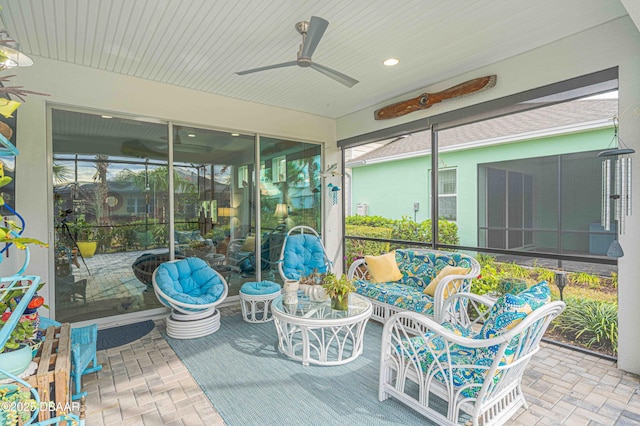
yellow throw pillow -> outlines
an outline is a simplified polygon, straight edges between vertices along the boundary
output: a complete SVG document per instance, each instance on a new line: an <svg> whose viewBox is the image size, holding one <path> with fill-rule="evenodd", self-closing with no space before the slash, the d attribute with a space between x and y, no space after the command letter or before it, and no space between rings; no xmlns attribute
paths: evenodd
<svg viewBox="0 0 640 426"><path fill-rule="evenodd" d="M390 282L400 280L403 276L397 265L395 257L395 250L386 254L377 256L365 255L365 258L371 279L369 280L373 283L377 283Z"/></svg>
<svg viewBox="0 0 640 426"><path fill-rule="evenodd" d="M423 291L423 293L432 296L434 296L436 288L440 282L445 276L450 275L458 275L467 274L470 270L467 268L461 267L445 266L429 284ZM449 297L448 290L445 290L444 295L445 298Z"/></svg>
<svg viewBox="0 0 640 426"><path fill-rule="evenodd" d="M247 236L244 241L240 249L240 251L247 252L254 252L255 250L255 236Z"/></svg>

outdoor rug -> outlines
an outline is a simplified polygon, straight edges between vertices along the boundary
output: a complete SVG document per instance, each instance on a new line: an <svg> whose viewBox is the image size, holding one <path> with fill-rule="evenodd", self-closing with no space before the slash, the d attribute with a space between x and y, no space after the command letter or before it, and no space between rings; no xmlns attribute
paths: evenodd
<svg viewBox="0 0 640 426"><path fill-rule="evenodd" d="M132 342L146 335L155 327L155 323L151 320L100 330L98 330L97 339L97 350L101 350L108 349L124 345Z"/></svg>
<svg viewBox="0 0 640 426"><path fill-rule="evenodd" d="M240 315L221 317L221 328L212 335L196 339L181 340L165 337L225 421L228 426L269 425L429 425L434 423L393 399L378 402L378 377L382 326L371 322L366 326L364 353L354 361L341 366L305 366L282 355L277 348L277 332L273 323L251 324L244 321Z"/></svg>

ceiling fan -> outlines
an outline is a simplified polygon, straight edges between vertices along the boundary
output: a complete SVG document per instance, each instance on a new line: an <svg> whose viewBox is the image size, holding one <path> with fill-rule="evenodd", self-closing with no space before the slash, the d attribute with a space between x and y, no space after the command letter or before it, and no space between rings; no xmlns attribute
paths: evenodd
<svg viewBox="0 0 640 426"><path fill-rule="evenodd" d="M292 66L309 67L323 74L348 87L353 87L359 81L342 73L317 63L312 62L311 58L327 27L329 22L317 16L312 16L310 21L304 21L298 22L295 26L296 30L302 35L302 42L299 50L297 54L297 60L237 72L236 75L243 75L272 69Z"/></svg>

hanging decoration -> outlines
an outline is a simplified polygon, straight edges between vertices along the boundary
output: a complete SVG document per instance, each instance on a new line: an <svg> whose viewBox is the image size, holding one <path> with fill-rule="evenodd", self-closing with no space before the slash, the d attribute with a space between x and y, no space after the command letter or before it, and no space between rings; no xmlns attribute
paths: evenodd
<svg viewBox="0 0 640 426"><path fill-rule="evenodd" d="M327 186L328 188L328 195L332 202L332 205L337 205L338 201L338 193L340 190L339 186L331 184L330 182Z"/></svg>
<svg viewBox="0 0 640 426"><path fill-rule="evenodd" d="M613 117L614 135L610 144L617 147L600 152L597 157L603 157L602 168L602 193L601 216L601 225L605 231L611 230L612 220L617 224L617 234L622 235L625 230L626 217L632 214L631 192L632 178L632 160L630 156L635 150L628 148L618 136L618 117ZM610 257L622 257L624 253L616 237L606 253Z"/></svg>

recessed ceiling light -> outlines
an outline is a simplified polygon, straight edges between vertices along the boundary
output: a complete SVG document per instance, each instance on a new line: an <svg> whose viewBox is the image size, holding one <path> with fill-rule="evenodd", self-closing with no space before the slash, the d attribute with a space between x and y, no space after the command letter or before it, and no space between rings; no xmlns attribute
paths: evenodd
<svg viewBox="0 0 640 426"><path fill-rule="evenodd" d="M239 133L231 133L231 137L232 136L236 137L239 136Z"/></svg>
<svg viewBox="0 0 640 426"><path fill-rule="evenodd" d="M195 134L191 133L190 133L186 136L193 138L197 137L196 136Z"/></svg>
<svg viewBox="0 0 640 426"><path fill-rule="evenodd" d="M399 62L399 60L395 58L390 58L385 60L384 59L383 64L386 66L393 66L398 64Z"/></svg>
<svg viewBox="0 0 640 426"><path fill-rule="evenodd" d="M110 119L114 117L107 115L106 115L101 115L101 117L105 119Z"/></svg>

